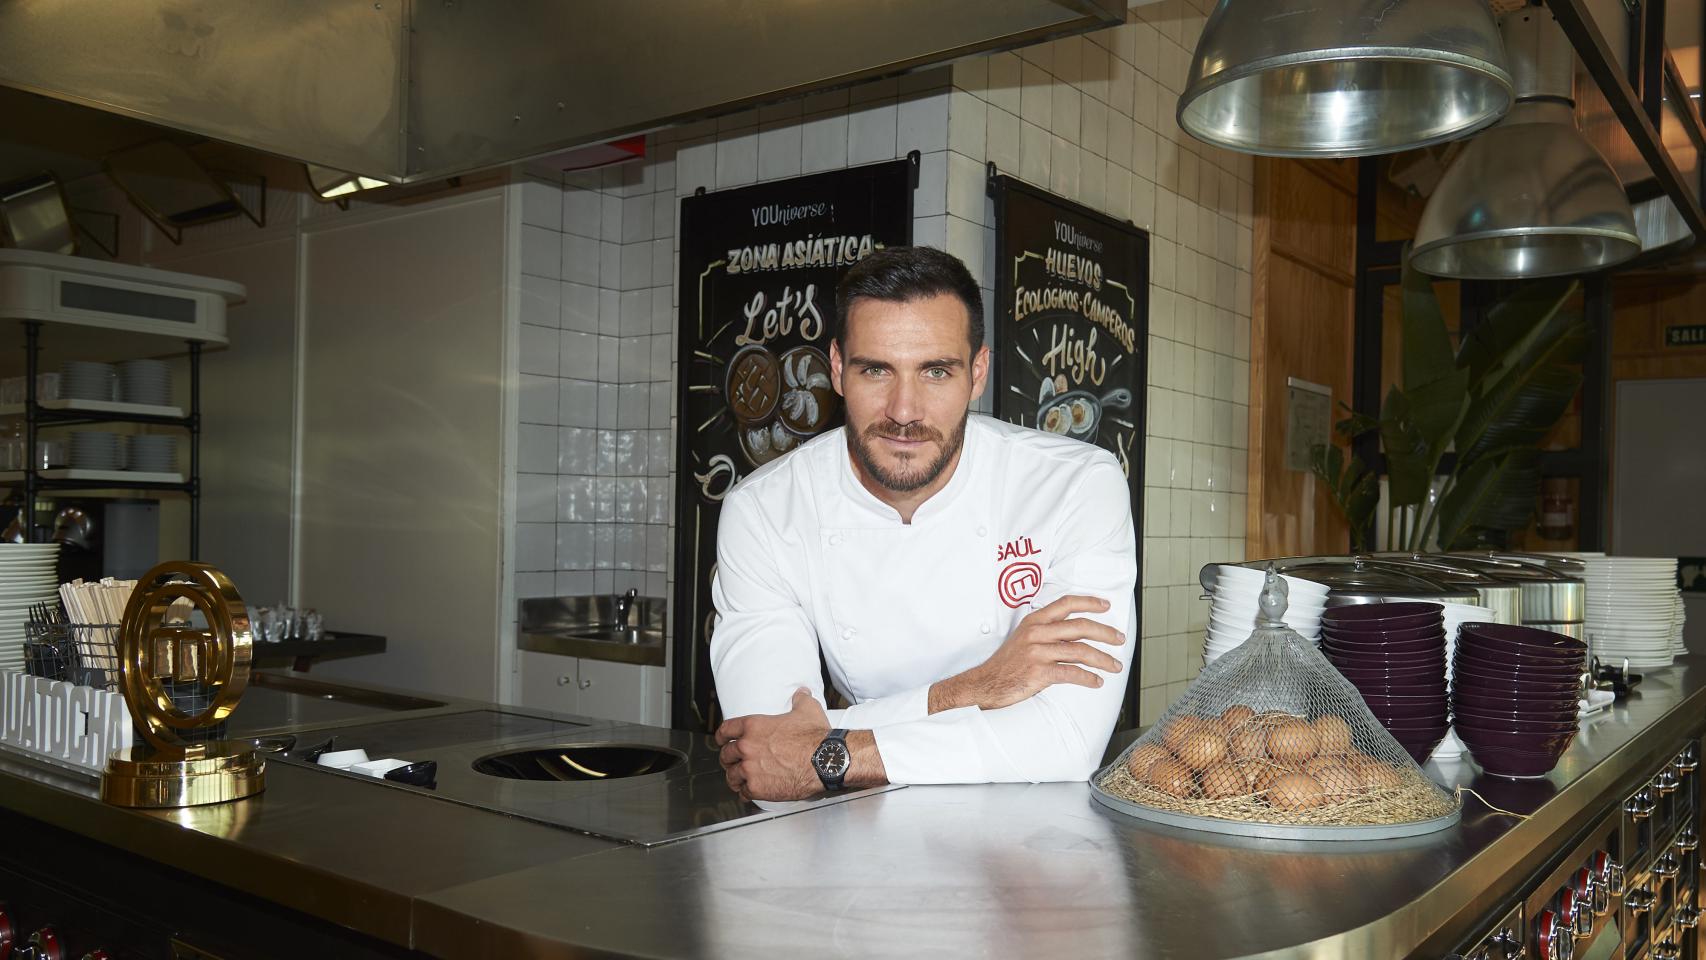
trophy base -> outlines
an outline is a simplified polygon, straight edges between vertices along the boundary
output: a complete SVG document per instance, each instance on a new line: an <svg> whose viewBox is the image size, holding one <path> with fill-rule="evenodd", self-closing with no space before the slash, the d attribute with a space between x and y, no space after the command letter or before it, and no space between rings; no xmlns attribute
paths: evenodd
<svg viewBox="0 0 1706 960"><path fill-rule="evenodd" d="M114 752L109 758L101 782L101 800L117 806L150 809L165 809L220 803L252 796L264 790L265 763L249 744L232 741L210 741L193 747L189 756L161 751L145 744Z"/></svg>

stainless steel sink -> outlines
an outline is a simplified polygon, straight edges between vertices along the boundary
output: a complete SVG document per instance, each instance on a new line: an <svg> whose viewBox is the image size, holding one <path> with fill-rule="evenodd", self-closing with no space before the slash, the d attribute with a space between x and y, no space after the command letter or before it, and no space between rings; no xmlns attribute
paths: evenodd
<svg viewBox="0 0 1706 960"><path fill-rule="evenodd" d="M538 652L644 665L664 665L664 623L666 606L663 598L637 596L631 591L625 595L602 595L523 599L520 603L520 649Z"/></svg>

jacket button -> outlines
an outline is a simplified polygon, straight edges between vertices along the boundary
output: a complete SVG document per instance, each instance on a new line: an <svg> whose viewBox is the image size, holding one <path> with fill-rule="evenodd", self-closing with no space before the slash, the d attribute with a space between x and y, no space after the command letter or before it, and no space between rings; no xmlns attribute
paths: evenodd
<svg viewBox="0 0 1706 960"><path fill-rule="evenodd" d="M854 628L846 627L841 632L842 639L850 639L854 637L857 632Z"/></svg>
<svg viewBox="0 0 1706 960"><path fill-rule="evenodd" d="M977 536L982 537L987 536L987 528L980 525L977 529Z"/></svg>
<svg viewBox="0 0 1706 960"><path fill-rule="evenodd" d="M979 629L982 634L989 634L992 628L990 623L987 621L983 621L980 625Z"/></svg>
<svg viewBox="0 0 1706 960"><path fill-rule="evenodd" d="M842 535L838 534L833 534L829 539L830 546L839 546L842 541Z"/></svg>

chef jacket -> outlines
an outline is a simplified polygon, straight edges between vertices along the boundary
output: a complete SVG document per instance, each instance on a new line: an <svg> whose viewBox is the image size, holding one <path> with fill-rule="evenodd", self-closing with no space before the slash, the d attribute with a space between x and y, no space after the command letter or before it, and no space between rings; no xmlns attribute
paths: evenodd
<svg viewBox="0 0 1706 960"><path fill-rule="evenodd" d="M1021 702L990 711L974 706L928 714L929 686L987 661L1026 614L1066 594L1108 599L1110 609L1092 617L1126 633L1126 644L1098 646L1129 666L1137 640L1134 594L1137 567L1129 490L1113 455L1093 445L976 415L969 417L960 462L946 485L916 509L911 524L866 489L855 474L842 429L827 433L754 472L735 487L722 505L712 599L718 615L709 652L723 712L728 716L788 713L793 692L803 686L823 703L820 649L833 683L853 706L829 713L832 727L872 730L890 782L914 784L1083 780L1097 767L1119 712L1128 670L1106 675L1100 688L1058 683Z"/></svg>

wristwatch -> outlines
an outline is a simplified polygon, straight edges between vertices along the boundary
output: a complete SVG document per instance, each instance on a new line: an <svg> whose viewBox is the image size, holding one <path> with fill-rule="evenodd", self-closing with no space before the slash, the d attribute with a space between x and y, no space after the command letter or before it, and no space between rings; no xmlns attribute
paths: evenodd
<svg viewBox="0 0 1706 960"><path fill-rule="evenodd" d="M819 745L812 755L812 764L826 790L837 790L842 788L845 777L851 765L851 756L845 741L846 729L832 729Z"/></svg>

